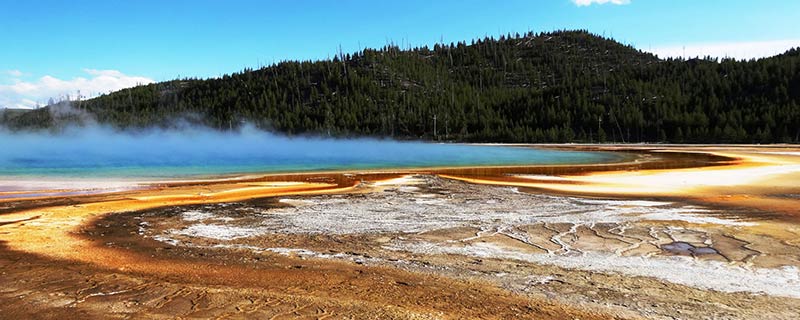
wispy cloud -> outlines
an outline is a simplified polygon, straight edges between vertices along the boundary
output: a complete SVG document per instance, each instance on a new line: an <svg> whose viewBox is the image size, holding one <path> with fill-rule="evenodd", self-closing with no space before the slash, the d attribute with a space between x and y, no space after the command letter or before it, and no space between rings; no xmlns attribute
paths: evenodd
<svg viewBox="0 0 800 320"><path fill-rule="evenodd" d="M74 99L79 91L83 97L91 97L117 90L154 82L154 80L146 77L128 75L116 70L83 69L87 77L77 77L66 80L47 75L41 77L34 81L23 81L17 78L10 84L0 84L0 108L34 108L37 104L42 105L50 98L58 98L68 96ZM12 72L18 73L17 77L24 75L18 70L9 70L8 74L14 76Z"/></svg>
<svg viewBox="0 0 800 320"><path fill-rule="evenodd" d="M598 4L600 5L608 3L618 5L623 5L628 4L632 1L628 0L571 0L572 2L578 6L589 6L593 4Z"/></svg>
<svg viewBox="0 0 800 320"><path fill-rule="evenodd" d="M658 47L648 50L662 58L673 57L682 57L689 58L710 56L712 57L723 58L727 57L742 60L767 57L777 55L795 47L800 47L800 38L793 40L756 41L742 42L722 42L694 43L683 45L673 45Z"/></svg>
<svg viewBox="0 0 800 320"><path fill-rule="evenodd" d="M21 77L25 74L22 71L18 70L8 70L7 69L6 74L11 76L14 77Z"/></svg>

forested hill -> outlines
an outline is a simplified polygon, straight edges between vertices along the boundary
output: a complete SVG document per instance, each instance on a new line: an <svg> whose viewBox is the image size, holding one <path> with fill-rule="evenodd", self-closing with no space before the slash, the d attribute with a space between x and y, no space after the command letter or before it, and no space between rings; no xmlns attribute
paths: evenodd
<svg viewBox="0 0 800 320"><path fill-rule="evenodd" d="M84 101L72 101L72 111L64 112L64 103L24 113L5 113L0 120L13 129L58 128L66 122L92 118L97 122L121 128L164 127L188 120L228 131L248 122L265 129L292 134L317 134L337 136L369 136L456 141L531 142L695 142L732 143L798 142L800 135L800 52L796 49L776 57L744 62L731 60L693 59L661 60L655 56L584 31L563 31L548 33L515 35L405 50L393 45L340 56L324 61L287 62L207 80L182 79L131 88Z"/></svg>

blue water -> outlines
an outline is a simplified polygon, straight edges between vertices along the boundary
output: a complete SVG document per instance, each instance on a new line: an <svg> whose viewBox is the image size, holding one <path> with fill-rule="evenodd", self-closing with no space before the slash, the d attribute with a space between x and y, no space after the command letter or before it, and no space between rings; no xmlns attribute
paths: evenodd
<svg viewBox="0 0 800 320"><path fill-rule="evenodd" d="M618 159L617 155L606 153L558 151L516 147L426 143L370 139L345 140L313 138L289 138L251 129L230 133L196 129L179 131L154 131L135 133L121 133L105 129L94 128L75 130L57 135L43 134L13 134L0 131L0 177L125 178L167 178L209 176L241 173L319 171L329 170L461 166L564 164L580 164L612 161Z"/></svg>

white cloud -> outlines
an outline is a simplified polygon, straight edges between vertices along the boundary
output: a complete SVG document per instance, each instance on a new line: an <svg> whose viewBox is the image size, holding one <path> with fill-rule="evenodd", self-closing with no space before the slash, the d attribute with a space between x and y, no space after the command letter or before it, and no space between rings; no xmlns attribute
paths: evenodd
<svg viewBox="0 0 800 320"><path fill-rule="evenodd" d="M597 4L601 5L604 4L609 3L617 5L622 5L629 4L631 0L570 0L578 6L589 6L593 4Z"/></svg>
<svg viewBox="0 0 800 320"><path fill-rule="evenodd" d="M788 50L795 47L800 47L800 40L775 40L773 41L728 42L700 43L695 43L683 45L674 45L652 48L654 49L648 50L662 58L673 57L682 57L689 58L710 56L712 57L723 58L727 57L739 60L747 59L768 57L783 53Z"/></svg>
<svg viewBox="0 0 800 320"><path fill-rule="evenodd" d="M11 76L14 77L20 77L24 75L24 74L22 71L18 70L7 70L6 73Z"/></svg>
<svg viewBox="0 0 800 320"><path fill-rule="evenodd" d="M77 77L67 80L61 79L48 75L42 77L35 81L27 82L16 79L10 84L0 84L0 108L6 107L11 108L34 108L37 104L44 105L49 98L57 98L68 96L74 99L79 91L82 97L89 98L105 93L135 86L154 82L154 80L146 77L138 76L130 76L116 70L107 70L86 69L82 70L89 77Z"/></svg>

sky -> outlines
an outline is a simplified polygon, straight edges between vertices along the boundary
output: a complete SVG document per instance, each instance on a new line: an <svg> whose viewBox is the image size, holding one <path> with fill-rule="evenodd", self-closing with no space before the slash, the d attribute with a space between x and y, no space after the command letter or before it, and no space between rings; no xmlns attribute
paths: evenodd
<svg viewBox="0 0 800 320"><path fill-rule="evenodd" d="M427 0L381 1L353 0L172 0L168 1L150 0L124 1L120 0L0 0L0 107L29 108L45 104L49 98L75 97L78 90L87 97L141 84L183 77L208 78L286 60L326 59L339 51L352 52L368 47L380 47L390 42L403 46L431 45L443 41L448 43L507 33L564 29L584 29L662 56L726 56L742 59L770 56L800 45L800 1L789 0Z"/></svg>

